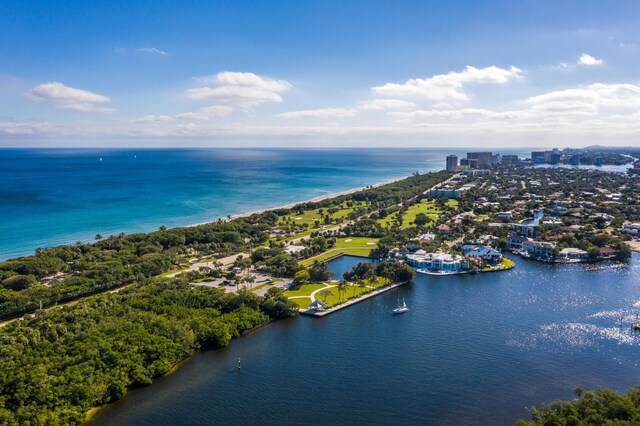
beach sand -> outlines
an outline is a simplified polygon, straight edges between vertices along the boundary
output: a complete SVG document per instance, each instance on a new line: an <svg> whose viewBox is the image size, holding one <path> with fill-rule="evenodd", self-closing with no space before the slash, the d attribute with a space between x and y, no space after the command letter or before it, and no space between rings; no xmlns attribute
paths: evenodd
<svg viewBox="0 0 640 426"><path fill-rule="evenodd" d="M215 222L218 220L222 220L226 221L262 213L269 211L281 209L290 209L299 204L319 202L329 199L358 192L366 189L375 188L406 179L411 176L407 176L394 179L388 181L372 185L350 189L341 192L328 194L327 195L319 196L309 200L292 203L282 206L262 209L234 215L214 219L210 221L187 225L189 227L199 226Z"/></svg>

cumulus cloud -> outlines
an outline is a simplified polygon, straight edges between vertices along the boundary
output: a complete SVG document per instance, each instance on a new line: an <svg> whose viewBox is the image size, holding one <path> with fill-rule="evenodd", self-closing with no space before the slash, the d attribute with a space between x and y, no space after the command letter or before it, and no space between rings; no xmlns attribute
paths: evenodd
<svg viewBox="0 0 640 426"><path fill-rule="evenodd" d="M259 76L253 73L233 72L222 72L213 76L201 77L196 80L208 86L198 88L190 89L186 92L188 97L195 100L206 100L213 101L229 105L229 106L249 110L260 104L270 102L283 102L280 93L291 89L291 84L283 80L277 80ZM209 87L214 84L216 87Z"/></svg>
<svg viewBox="0 0 640 426"><path fill-rule="evenodd" d="M324 108L322 109L318 109L295 111L278 114L277 117L284 118L291 118L295 119L304 118L337 118L350 117L355 115L355 112L353 110L344 108Z"/></svg>
<svg viewBox="0 0 640 426"><path fill-rule="evenodd" d="M477 68L468 65L463 72L452 71L446 74L435 75L431 77L410 79L403 83L390 83L372 88L373 94L394 97L418 97L439 102L447 102L451 101L458 102L469 100L469 96L464 92L464 86L468 84L504 84L512 80L521 78L523 71L513 66L508 69L501 68L494 66L483 68Z"/></svg>
<svg viewBox="0 0 640 426"><path fill-rule="evenodd" d="M154 47L142 47L135 50L140 53L155 55L166 56L169 54L165 51L161 50Z"/></svg>
<svg viewBox="0 0 640 426"><path fill-rule="evenodd" d="M360 109L367 111L399 110L406 109L415 108L416 104L413 102L403 100L395 99L373 99L373 100L362 102L360 105Z"/></svg>
<svg viewBox="0 0 640 426"><path fill-rule="evenodd" d="M101 112L106 113L115 112L116 110L112 108L102 106L100 105L111 101L111 98L88 91L70 87L58 82L49 82L35 87L28 92L27 96L32 99L41 102L51 103L57 108L88 112Z"/></svg>
<svg viewBox="0 0 640 426"><path fill-rule="evenodd" d="M584 53L579 57L578 64L583 65L591 66L596 65L601 65L605 62L601 59L598 59L588 54Z"/></svg>

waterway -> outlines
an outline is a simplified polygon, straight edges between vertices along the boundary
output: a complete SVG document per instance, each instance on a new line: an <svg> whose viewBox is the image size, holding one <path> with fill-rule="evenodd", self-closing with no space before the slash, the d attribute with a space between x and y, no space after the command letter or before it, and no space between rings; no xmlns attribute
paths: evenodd
<svg viewBox="0 0 640 426"><path fill-rule="evenodd" d="M574 386L589 388L606 387L621 391L640 383L640 335L629 328L640 308L640 254L634 254L629 264L605 263L590 265L552 265L517 259L517 267L506 272L440 277L418 275L414 283L398 290L411 309L406 315L390 315L398 297L394 290L323 318L302 317L275 323L234 341L225 349L198 353L173 374L158 380L154 385L133 390L125 398L100 412L92 423L98 425L249 424L364 424L511 425L528 414L525 407L559 399L571 399ZM338 273L361 259L344 258L330 265ZM238 357L242 357L242 370L235 368Z"/></svg>

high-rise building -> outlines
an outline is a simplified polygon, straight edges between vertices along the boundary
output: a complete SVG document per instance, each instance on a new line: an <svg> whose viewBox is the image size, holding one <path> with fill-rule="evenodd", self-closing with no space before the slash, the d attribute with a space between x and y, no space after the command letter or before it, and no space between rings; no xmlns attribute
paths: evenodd
<svg viewBox="0 0 640 426"><path fill-rule="evenodd" d="M491 152L467 152L467 159L472 160L478 160L478 168L489 168L493 166L493 156Z"/></svg>
<svg viewBox="0 0 640 426"><path fill-rule="evenodd" d="M501 158L501 164L510 166L512 165L516 165L520 164L520 160L517 155L503 155Z"/></svg>
<svg viewBox="0 0 640 426"><path fill-rule="evenodd" d="M536 164L543 164L548 162L549 161L550 151L533 151L531 154L531 160Z"/></svg>
<svg viewBox="0 0 640 426"><path fill-rule="evenodd" d="M455 171L458 165L458 156L454 155L450 155L446 157L446 170L449 171Z"/></svg>
<svg viewBox="0 0 640 426"><path fill-rule="evenodd" d="M465 158L460 160L460 165L468 167L470 169L477 169L478 167L478 161L477 159L473 159Z"/></svg>
<svg viewBox="0 0 640 426"><path fill-rule="evenodd" d="M571 157L570 163L572 166L576 166L580 165L580 155L578 154L573 154Z"/></svg>
<svg viewBox="0 0 640 426"><path fill-rule="evenodd" d="M549 163L552 164L559 164L561 160L561 154L558 152L552 151L549 156Z"/></svg>

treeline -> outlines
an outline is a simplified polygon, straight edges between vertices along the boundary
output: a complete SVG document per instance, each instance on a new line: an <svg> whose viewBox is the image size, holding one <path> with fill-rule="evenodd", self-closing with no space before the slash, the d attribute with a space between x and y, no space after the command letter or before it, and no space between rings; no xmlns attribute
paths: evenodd
<svg viewBox="0 0 640 426"><path fill-rule="evenodd" d="M576 388L574 392L578 398L572 401L555 401L538 409L534 408L531 411L532 422L521 420L517 421L517 426L533 426L537 425L552 426L598 426L602 425L635 426L640 424L640 387L634 387L629 390L627 394L622 395L610 390L604 389L584 392L581 388Z"/></svg>
<svg viewBox="0 0 640 426"><path fill-rule="evenodd" d="M199 226L160 230L152 233L111 236L91 244L76 243L72 246L61 246L37 250L36 255L0 262L0 319L10 318L39 308L41 301L43 307L129 284L167 271L186 255L215 253L221 256L239 252L246 246L245 239L250 239L253 244L260 244L268 240L268 231L278 218L274 213L264 213L227 222L221 221ZM47 285L38 284L43 278L60 273L64 274L60 279L52 279Z"/></svg>
<svg viewBox="0 0 640 426"><path fill-rule="evenodd" d="M443 171L413 175L405 179L387 184L382 186L369 188L361 191L315 202L302 203L296 206L291 210L313 210L321 208L329 208L349 201L366 202L368 207L362 209L362 214L370 213L383 208L391 207L414 198L418 196L428 189L436 184L441 182L452 176L452 172Z"/></svg>
<svg viewBox="0 0 640 426"><path fill-rule="evenodd" d="M274 319L297 315L297 307L275 288L265 300L249 293L232 294L208 287L190 288L185 280L174 279L160 282L140 283L113 294L105 294L89 298L74 306L39 312L27 319L10 324L0 330L0 425L79 424L84 420L86 412L92 407L115 401L122 397L129 386L146 385L199 348L215 348L227 345L232 338Z"/></svg>

